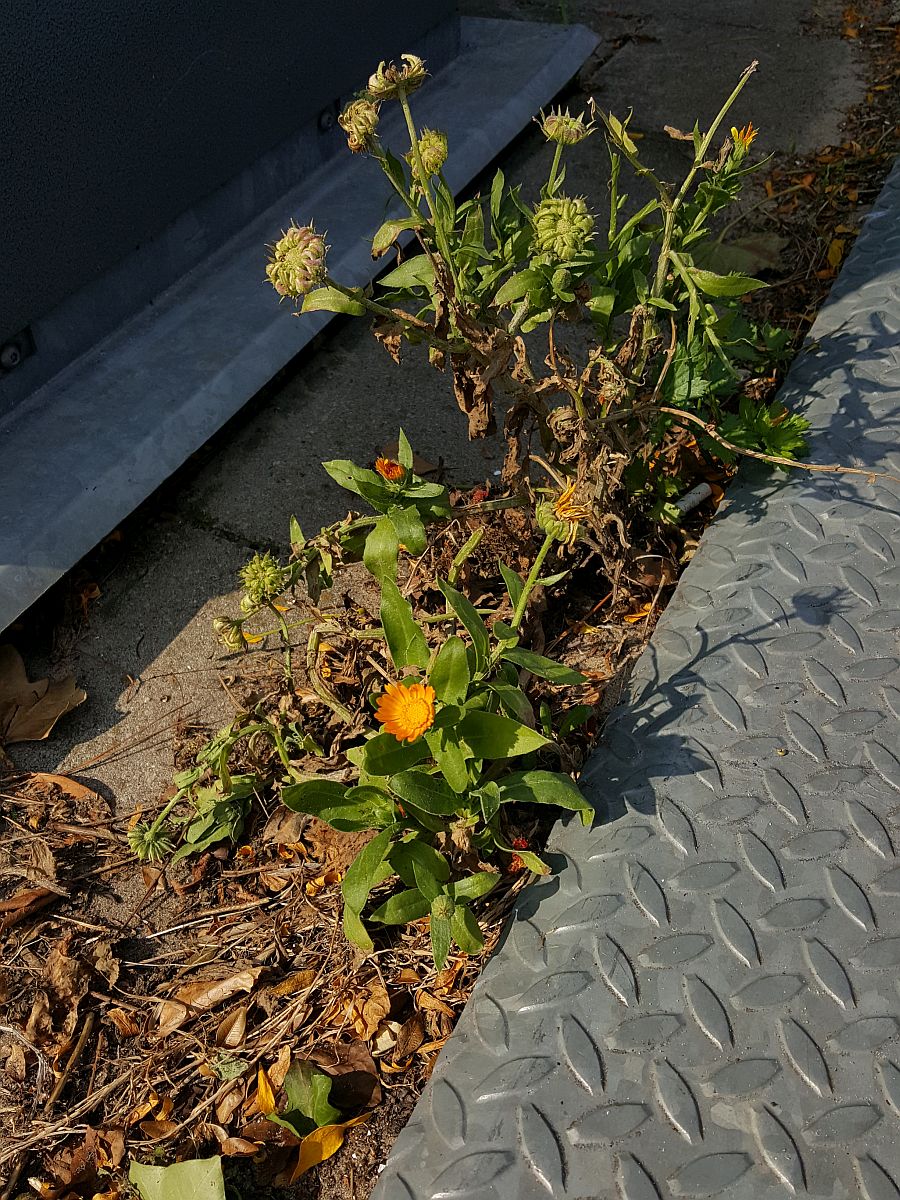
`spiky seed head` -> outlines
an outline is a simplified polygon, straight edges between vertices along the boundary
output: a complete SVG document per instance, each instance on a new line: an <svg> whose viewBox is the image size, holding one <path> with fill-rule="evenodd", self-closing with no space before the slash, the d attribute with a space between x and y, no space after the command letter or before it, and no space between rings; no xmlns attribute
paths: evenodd
<svg viewBox="0 0 900 1200"><path fill-rule="evenodd" d="M338 122L347 135L349 149L356 154L369 149L374 142L379 121L379 104L365 97L349 102L340 115Z"/></svg>
<svg viewBox="0 0 900 1200"><path fill-rule="evenodd" d="M324 282L327 247L323 236L316 232L313 225L299 227L293 223L271 249L271 254L266 269L267 277L278 294L283 297L300 298Z"/></svg>
<svg viewBox="0 0 900 1200"><path fill-rule="evenodd" d="M567 109L565 110L553 110L545 116L542 112L539 123L546 138L550 141L567 145L575 145L587 138L594 131L594 124L585 122L583 112L578 116L572 116Z"/></svg>
<svg viewBox="0 0 900 1200"><path fill-rule="evenodd" d="M283 569L270 552L262 554L256 553L241 570L239 574L247 595L255 604L259 605L273 600L283 592L285 585Z"/></svg>
<svg viewBox="0 0 900 1200"><path fill-rule="evenodd" d="M447 159L448 149L448 142L446 133L437 130L423 129L419 136L419 150L423 167L426 175L431 176L438 174ZM415 157L412 149L404 156L411 167L415 168Z"/></svg>
<svg viewBox="0 0 900 1200"><path fill-rule="evenodd" d="M401 57L402 66L392 63L380 62L378 68L370 77L367 90L369 98L374 101L383 101L396 98L402 94L407 95L419 88L428 76L423 60L418 56L404 53Z"/></svg>
<svg viewBox="0 0 900 1200"><path fill-rule="evenodd" d="M562 196L544 198L535 208L533 219L534 236L533 245L536 251L551 260L562 261L570 260L585 250L593 235L594 222L583 197L570 198Z"/></svg>

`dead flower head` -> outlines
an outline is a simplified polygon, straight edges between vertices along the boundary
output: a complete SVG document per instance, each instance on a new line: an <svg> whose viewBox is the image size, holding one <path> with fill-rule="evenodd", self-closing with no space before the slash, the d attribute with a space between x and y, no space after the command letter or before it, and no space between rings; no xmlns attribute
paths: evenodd
<svg viewBox="0 0 900 1200"><path fill-rule="evenodd" d="M375 470L384 479L389 482L394 483L398 482L404 478L406 471L404 467L397 461L384 457L378 457L375 462Z"/></svg>
<svg viewBox="0 0 900 1200"><path fill-rule="evenodd" d="M417 740L433 725L435 717L435 692L432 687L418 683L389 683L379 698L375 715L385 732L389 733L402 742L412 742Z"/></svg>
<svg viewBox="0 0 900 1200"><path fill-rule="evenodd" d="M577 116L572 116L568 110L557 109L544 116L543 111L538 122L546 138L550 141L567 145L575 145L587 138L593 132L595 127L593 122L584 122L584 112Z"/></svg>
<svg viewBox="0 0 900 1200"><path fill-rule="evenodd" d="M370 77L367 90L369 99L373 101L383 101L408 95L423 84L427 76L423 60L414 54L403 54L401 58L403 66L398 66L393 63L380 62L378 68Z"/></svg>
<svg viewBox="0 0 900 1200"><path fill-rule="evenodd" d="M349 149L355 153L360 153L370 148L375 140L379 117L379 104L363 96L347 104L338 118L338 122L347 135Z"/></svg>

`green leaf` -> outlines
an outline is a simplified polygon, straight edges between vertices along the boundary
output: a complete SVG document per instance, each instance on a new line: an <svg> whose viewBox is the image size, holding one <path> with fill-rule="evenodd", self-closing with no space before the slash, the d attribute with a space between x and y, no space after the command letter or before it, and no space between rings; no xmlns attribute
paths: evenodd
<svg viewBox="0 0 900 1200"><path fill-rule="evenodd" d="M491 780L481 788L478 794L482 816L486 825L490 825L499 811L501 804L499 786Z"/></svg>
<svg viewBox="0 0 900 1200"><path fill-rule="evenodd" d="M395 843L390 852L390 861L395 871L408 886L415 886L415 869L417 865L431 877L443 884L449 880L450 868L445 858L436 849L417 838Z"/></svg>
<svg viewBox="0 0 900 1200"><path fill-rule="evenodd" d="M450 892L453 898L457 900L471 900L480 898L486 895L500 882L501 876L493 872L480 871L458 881L451 885Z"/></svg>
<svg viewBox="0 0 900 1200"><path fill-rule="evenodd" d="M721 275L694 267L687 267L688 272L695 285L706 294L715 297L723 297L734 298L767 286L764 282L749 276L737 274Z"/></svg>
<svg viewBox="0 0 900 1200"><path fill-rule="evenodd" d="M537 855L532 852L523 849L516 852L528 870L541 876L548 876L551 872L551 868Z"/></svg>
<svg viewBox="0 0 900 1200"><path fill-rule="evenodd" d="M567 710L559 726L560 736L565 736L591 719L595 712L594 706L589 705L576 705Z"/></svg>
<svg viewBox="0 0 900 1200"><path fill-rule="evenodd" d="M294 811L317 815L321 808L334 806L344 799L348 790L346 785L333 780L317 778L301 781L282 788L282 800L285 805Z"/></svg>
<svg viewBox="0 0 900 1200"><path fill-rule="evenodd" d="M377 521L365 541L363 552L363 561L366 568L373 577L382 584L386 581L392 581L396 578L399 548L399 536L392 517L382 516Z"/></svg>
<svg viewBox="0 0 900 1200"><path fill-rule="evenodd" d="M287 1098L287 1109L281 1114L269 1113L269 1119L291 1130L299 1137L304 1137L314 1129L333 1124L340 1120L342 1113L328 1102L333 1079L308 1062L292 1063L284 1080L284 1087Z"/></svg>
<svg viewBox="0 0 900 1200"><path fill-rule="evenodd" d="M420 515L417 509L412 506L407 507L393 506L388 510L388 515L394 527L398 540L410 554L417 555L421 554L425 551L427 544L425 529Z"/></svg>
<svg viewBox="0 0 900 1200"><path fill-rule="evenodd" d="M401 594L393 580L385 579L382 583L382 593L380 611L381 620L393 664L398 670L409 665L426 668L430 657L428 646L423 633L415 621L410 604Z"/></svg>
<svg viewBox="0 0 900 1200"><path fill-rule="evenodd" d="M391 219L384 222L374 236L371 249L373 258L381 257L397 239L402 232L423 227L422 217L408 217L403 219Z"/></svg>
<svg viewBox="0 0 900 1200"><path fill-rule="evenodd" d="M428 813L438 815L455 815L460 807L459 796L450 788L442 778L419 770L409 770L394 775L389 782L390 789L401 801L405 801Z"/></svg>
<svg viewBox="0 0 900 1200"><path fill-rule="evenodd" d="M390 733L382 732L369 739L362 749L360 764L368 775L378 777L392 776L411 767L429 755L429 747L427 741L422 739L410 744L401 743Z"/></svg>
<svg viewBox="0 0 900 1200"><path fill-rule="evenodd" d="M510 277L498 290L493 301L500 306L508 304L524 297L534 288L540 286L544 283L544 277L540 271L531 268L527 268Z"/></svg>
<svg viewBox="0 0 900 1200"><path fill-rule="evenodd" d="M490 207L492 219L496 222L500 214L501 204L505 182L505 178L503 172L498 169L494 176L491 187L490 200Z"/></svg>
<svg viewBox="0 0 900 1200"><path fill-rule="evenodd" d="M442 969L449 953L451 941L451 921L445 917L436 917L432 909L430 925L430 930L434 963L437 970Z"/></svg>
<svg viewBox="0 0 900 1200"><path fill-rule="evenodd" d="M398 444L398 461L407 471L412 472L414 465L414 456L412 448L408 438L401 426L399 431Z"/></svg>
<svg viewBox="0 0 900 1200"><path fill-rule="evenodd" d="M132 1160L129 1170L129 1181L136 1188L143 1200L225 1200L225 1189L220 1155L205 1159L192 1159L165 1166L143 1164Z"/></svg>
<svg viewBox="0 0 900 1200"><path fill-rule="evenodd" d="M464 642L458 636L451 636L441 646L430 672L428 680L438 699L445 704L454 704L465 700L471 680L467 649Z"/></svg>
<svg viewBox="0 0 900 1200"><path fill-rule="evenodd" d="M356 316L364 315L366 310L363 304L347 296L333 287L326 285L306 294L302 303L301 312L306 313L317 311L327 311L335 313Z"/></svg>
<svg viewBox="0 0 900 1200"><path fill-rule="evenodd" d="M456 729L457 736L467 744L475 758L494 759L510 757L529 753L550 744L549 739L515 720L498 714L475 710L467 713Z"/></svg>
<svg viewBox="0 0 900 1200"><path fill-rule="evenodd" d="M476 666L480 669L487 664L489 652L489 636L487 628L471 602L461 593L444 580L439 579L438 584L444 596L472 639L476 660Z"/></svg>
<svg viewBox="0 0 900 1200"><path fill-rule="evenodd" d="M369 920L388 925L406 924L424 917L430 913L430 903L417 888L413 887L391 896L387 901L372 912Z"/></svg>
<svg viewBox="0 0 900 1200"><path fill-rule="evenodd" d="M342 892L346 908L358 914L363 910L371 890L376 884L378 873L388 851L395 832L393 828L387 828L380 833L362 849L348 869L342 884Z"/></svg>
<svg viewBox="0 0 900 1200"><path fill-rule="evenodd" d="M511 662L539 677L558 684L578 684L586 682L586 677L579 672L550 659L519 647L510 647L502 651L501 658Z"/></svg>
<svg viewBox="0 0 900 1200"><path fill-rule="evenodd" d="M425 740L444 778L457 795L466 792L470 783L467 759L452 729L437 728L426 732Z"/></svg>
<svg viewBox="0 0 900 1200"><path fill-rule="evenodd" d="M501 559L499 562L499 568L512 604L513 608L517 605L524 589L524 583L521 577L504 563Z"/></svg>
<svg viewBox="0 0 900 1200"><path fill-rule="evenodd" d="M462 951L467 954L476 954L482 950L484 945L484 939L476 919L466 905L456 905L450 921L450 931L454 940Z"/></svg>
<svg viewBox="0 0 900 1200"><path fill-rule="evenodd" d="M580 814L583 825L588 826L593 818L595 810L570 778L560 773L539 770L511 773L500 784L501 798L504 804L509 802L554 805Z"/></svg>
<svg viewBox="0 0 900 1200"><path fill-rule="evenodd" d="M305 538L303 534L302 529L296 517L292 515L290 519L289 530L289 537L291 548L294 553L298 553L305 545Z"/></svg>
<svg viewBox="0 0 900 1200"><path fill-rule="evenodd" d="M359 915L345 905L343 916L343 930L348 940L366 953L370 953L374 949L374 945Z"/></svg>
<svg viewBox="0 0 900 1200"><path fill-rule="evenodd" d="M417 286L433 287L434 281L433 265L425 254L420 254L406 260L399 266L381 277L379 282L382 286L400 289L404 289Z"/></svg>
<svg viewBox="0 0 900 1200"><path fill-rule="evenodd" d="M331 460L322 463L325 471L342 487L376 504L382 511L395 501L395 493L390 491L383 480L374 471L359 467L350 460Z"/></svg>
<svg viewBox="0 0 900 1200"><path fill-rule="evenodd" d="M506 714L525 724L530 726L534 724L534 713L530 702L524 692L517 686L498 682L490 684L490 688L499 698L501 707Z"/></svg>

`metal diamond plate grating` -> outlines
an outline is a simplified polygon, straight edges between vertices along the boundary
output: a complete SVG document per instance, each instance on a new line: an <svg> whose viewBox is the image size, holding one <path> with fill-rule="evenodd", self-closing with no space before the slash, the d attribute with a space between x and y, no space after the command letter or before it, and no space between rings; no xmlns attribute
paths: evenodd
<svg viewBox="0 0 900 1200"><path fill-rule="evenodd" d="M551 842L559 874L525 892L406 1130L400 1135L375 1194L376 1200L662 1200L725 1195L733 1200L800 1196L900 1200L900 548L900 482L796 473L787 480L747 471L686 573L581 780L604 820L591 831L560 823ZM816 429L812 457L900 474L900 172L896 167L785 385L784 400L807 411Z"/></svg>

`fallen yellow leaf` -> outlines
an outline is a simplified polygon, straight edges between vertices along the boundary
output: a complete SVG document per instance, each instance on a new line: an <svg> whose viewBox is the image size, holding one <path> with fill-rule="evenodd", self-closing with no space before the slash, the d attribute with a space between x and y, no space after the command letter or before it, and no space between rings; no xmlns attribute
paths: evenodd
<svg viewBox="0 0 900 1200"><path fill-rule="evenodd" d="M829 245L827 255L827 261L831 267L836 268L839 266L843 258L845 246L845 240L841 238L833 238Z"/></svg>
<svg viewBox="0 0 900 1200"><path fill-rule="evenodd" d="M343 1144L345 1131L368 1120L370 1113L366 1112L343 1123L320 1127L306 1136L301 1145L298 1163L291 1177L291 1183L295 1182L313 1167L331 1157Z"/></svg>
<svg viewBox="0 0 900 1200"><path fill-rule="evenodd" d="M261 1067L258 1071L256 1105L260 1113L268 1115L276 1110L274 1093L265 1069Z"/></svg>

